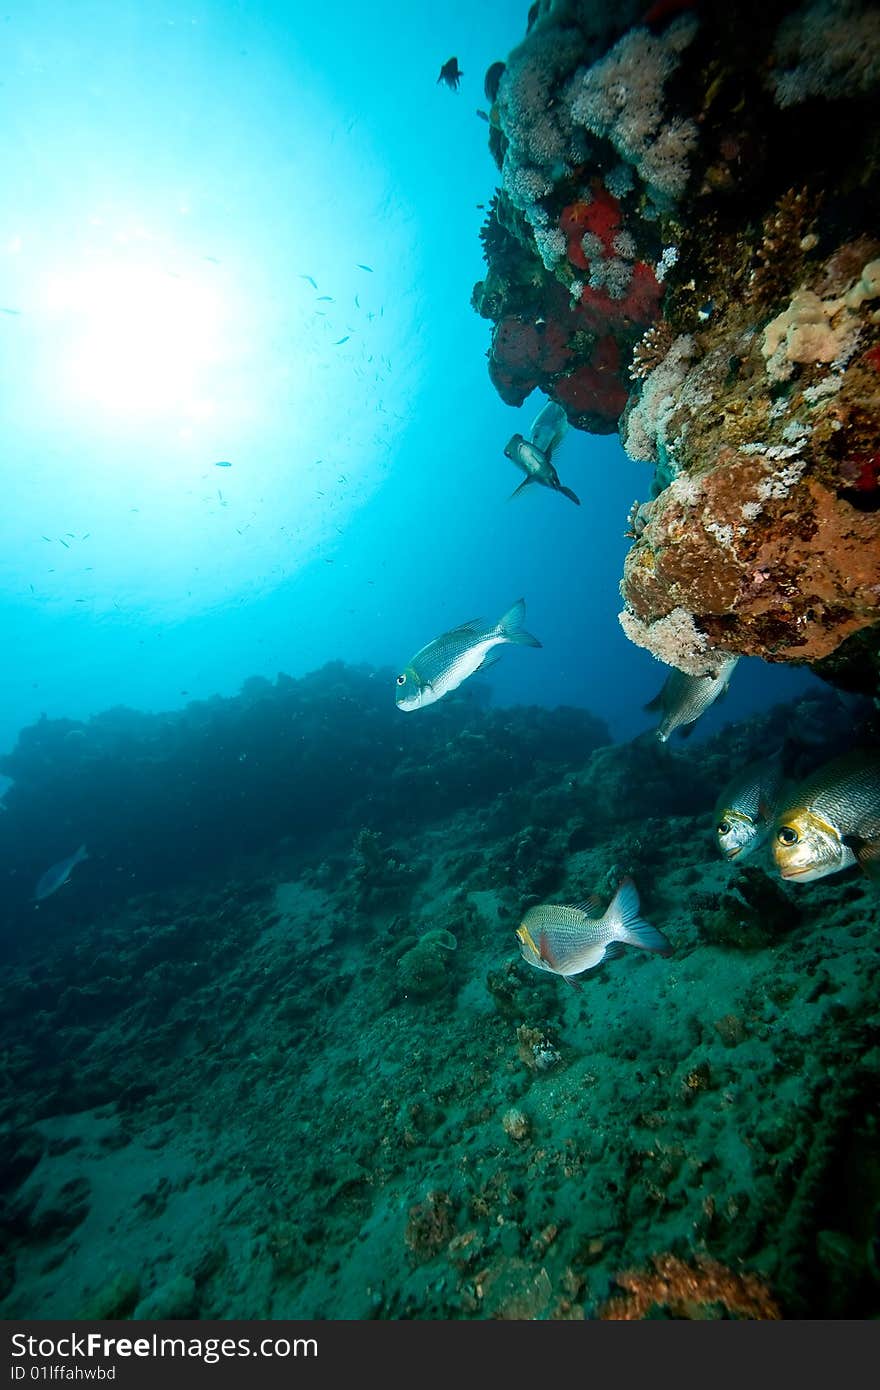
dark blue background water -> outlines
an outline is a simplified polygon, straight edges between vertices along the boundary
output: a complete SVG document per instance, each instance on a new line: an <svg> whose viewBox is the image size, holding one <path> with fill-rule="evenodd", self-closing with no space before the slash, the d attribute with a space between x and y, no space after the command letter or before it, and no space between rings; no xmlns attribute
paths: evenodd
<svg viewBox="0 0 880 1390"><path fill-rule="evenodd" d="M570 439L562 477L582 496L581 509L539 489L507 504L519 476L501 452L513 430L525 431L543 398L512 412L497 399L486 374L488 327L468 305L473 283L483 274L478 231L497 176L486 147L482 73L524 35L527 4L339 5L42 3L5 6L0 111L6 136L0 269L0 390L5 429L0 546L5 671L0 696L0 749L39 714L83 716L117 703L162 710L214 692L233 693L249 674L302 673L334 658L397 667L436 633L474 615L498 616L521 593L544 651L511 650L490 676L496 700L586 704L626 738L651 722L640 708L662 682L664 669L624 639L617 621L626 511L650 490L649 470L626 459L615 437ZM806 683L803 674L752 662L739 666L728 703L708 716L704 728L786 696ZM465 72L458 94L435 81L451 53Z"/></svg>

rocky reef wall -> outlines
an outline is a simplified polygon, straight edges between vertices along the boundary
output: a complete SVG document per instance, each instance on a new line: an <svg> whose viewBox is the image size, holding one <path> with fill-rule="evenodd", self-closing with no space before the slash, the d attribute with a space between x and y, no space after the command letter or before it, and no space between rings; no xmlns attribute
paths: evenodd
<svg viewBox="0 0 880 1390"><path fill-rule="evenodd" d="M719 651L812 665L821 675L867 692L877 689L880 608L880 131L880 11L861 0L813 0L725 6L663 0L650 6L555 2L532 5L526 37L492 81L489 142L501 179L482 232L488 274L474 289L473 306L493 323L489 373L503 400L518 406L536 388L563 405L573 426L600 434L618 430L627 453L653 470L628 522L633 543L623 571L621 624L629 637L669 664L697 673L717 666Z"/></svg>
<svg viewBox="0 0 880 1390"><path fill-rule="evenodd" d="M611 739L604 724L585 710L530 710L512 723L507 711L484 708L485 690L464 691L440 705L430 720L404 717L394 708L394 674L335 663L303 678L249 679L238 696L193 702L180 712L153 715L117 708L85 722L43 719L21 732L16 748L0 760L0 772L15 780L7 795L0 863L4 902L3 927L11 942L34 922L33 886L48 866L86 844L90 858L77 871L76 893L65 888L38 908L44 919L86 920L133 894L182 883L270 847L293 857L334 836L348 849L357 831L429 824L450 811L511 790L532 777L536 762L550 772Z"/></svg>

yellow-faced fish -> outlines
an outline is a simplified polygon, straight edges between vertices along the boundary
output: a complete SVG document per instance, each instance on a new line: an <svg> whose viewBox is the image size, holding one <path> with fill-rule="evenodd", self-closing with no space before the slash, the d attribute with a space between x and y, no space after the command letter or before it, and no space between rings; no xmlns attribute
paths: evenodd
<svg viewBox="0 0 880 1390"><path fill-rule="evenodd" d="M661 742L666 742L672 733L680 727L685 738L691 731L696 721L727 690L733 670L738 660L737 656L727 656L719 653L719 663L715 673L704 676L693 676L676 669L672 669L658 695L644 707L647 711L662 710L663 716L656 730L656 737Z"/></svg>
<svg viewBox="0 0 880 1390"><path fill-rule="evenodd" d="M743 860L765 843L775 816L782 787L782 749L778 750L769 757L752 762L730 782L718 800L715 813L715 830L718 847L724 858Z"/></svg>
<svg viewBox="0 0 880 1390"><path fill-rule="evenodd" d="M510 497L514 498L532 483L538 483L563 494L577 505L581 503L572 490L561 484L555 467L551 459L568 430L568 421L564 409L554 402L549 401L534 420L528 440L519 434L514 434L503 451L527 476Z"/></svg>
<svg viewBox="0 0 880 1390"><path fill-rule="evenodd" d="M786 796L786 807L776 817L772 839L773 854L782 877L800 882L814 881L858 863L870 877L880 877L880 750L861 750L830 761Z"/></svg>
<svg viewBox="0 0 880 1390"><path fill-rule="evenodd" d="M606 911L602 913L601 902L594 897L578 905L545 904L528 909L516 933L523 959L532 966L570 979L620 955L627 944L666 956L672 955L672 945L662 933L641 918L638 894L633 881L628 878L623 880Z"/></svg>
<svg viewBox="0 0 880 1390"><path fill-rule="evenodd" d="M399 710L410 711L432 704L455 689L471 675L494 664L500 654L494 649L505 644L541 647L541 642L523 629L525 602L520 598L495 625L475 619L443 634L418 651L396 680L396 702Z"/></svg>

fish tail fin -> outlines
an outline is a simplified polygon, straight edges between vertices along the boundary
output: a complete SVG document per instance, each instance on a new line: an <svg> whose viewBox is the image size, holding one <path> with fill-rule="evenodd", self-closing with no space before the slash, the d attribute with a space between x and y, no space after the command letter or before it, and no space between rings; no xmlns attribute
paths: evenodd
<svg viewBox="0 0 880 1390"><path fill-rule="evenodd" d="M542 643L535 637L526 631L522 626L525 615L525 599L519 599L502 617L497 626L498 633L509 643L534 647L541 647Z"/></svg>
<svg viewBox="0 0 880 1390"><path fill-rule="evenodd" d="M624 878L605 914L606 923L613 929L614 939L665 956L671 955L673 948L663 933L641 918L639 896L632 878Z"/></svg>
<svg viewBox="0 0 880 1390"><path fill-rule="evenodd" d="M580 506L580 500L572 490L566 486L560 484L559 491L576 505Z"/></svg>

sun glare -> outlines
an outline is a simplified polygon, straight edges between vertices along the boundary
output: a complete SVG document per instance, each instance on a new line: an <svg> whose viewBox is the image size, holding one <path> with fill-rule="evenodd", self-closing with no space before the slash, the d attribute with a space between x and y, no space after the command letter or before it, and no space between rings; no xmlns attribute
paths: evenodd
<svg viewBox="0 0 880 1390"><path fill-rule="evenodd" d="M210 410L210 369L221 357L222 308L216 291L192 278L148 264L104 264L52 277L48 291L49 308L64 323L59 371L62 388L75 402L91 402L110 414L154 416L176 412L188 418L198 418Z"/></svg>

